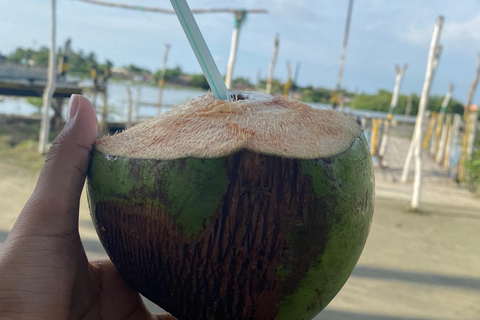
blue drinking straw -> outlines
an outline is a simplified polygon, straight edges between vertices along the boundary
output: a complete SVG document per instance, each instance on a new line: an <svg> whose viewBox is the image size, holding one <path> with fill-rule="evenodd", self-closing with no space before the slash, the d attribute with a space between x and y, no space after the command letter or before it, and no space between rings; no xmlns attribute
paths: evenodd
<svg viewBox="0 0 480 320"><path fill-rule="evenodd" d="M177 16L182 26L191 46L202 69L204 75L213 93L218 99L230 101L230 94L208 48L200 30L186 1L187 0L170 0Z"/></svg>

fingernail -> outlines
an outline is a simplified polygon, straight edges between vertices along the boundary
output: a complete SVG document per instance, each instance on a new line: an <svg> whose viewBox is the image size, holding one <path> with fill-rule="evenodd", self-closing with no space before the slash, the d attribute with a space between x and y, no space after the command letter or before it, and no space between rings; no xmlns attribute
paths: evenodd
<svg viewBox="0 0 480 320"><path fill-rule="evenodd" d="M74 94L70 97L67 113L67 123L74 118L78 109L78 105L79 99L78 95Z"/></svg>

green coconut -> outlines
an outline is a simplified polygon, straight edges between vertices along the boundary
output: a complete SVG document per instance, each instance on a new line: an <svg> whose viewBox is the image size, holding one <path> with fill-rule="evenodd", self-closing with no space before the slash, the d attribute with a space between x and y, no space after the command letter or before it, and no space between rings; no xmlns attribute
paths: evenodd
<svg viewBox="0 0 480 320"><path fill-rule="evenodd" d="M367 238L373 212L374 182L371 158L362 130L350 117L331 110L319 110L297 101L253 92L235 92L233 102L220 101L207 94L117 134L99 139L94 148L88 175L88 193L92 218L103 246L125 281L143 295L181 320L216 319L220 320L239 319L312 319L331 301L347 280L358 260Z"/></svg>

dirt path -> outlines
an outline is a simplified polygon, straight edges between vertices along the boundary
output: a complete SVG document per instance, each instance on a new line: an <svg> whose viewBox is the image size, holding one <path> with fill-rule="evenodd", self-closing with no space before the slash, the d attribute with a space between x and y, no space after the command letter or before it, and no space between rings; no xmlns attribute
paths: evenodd
<svg viewBox="0 0 480 320"><path fill-rule="evenodd" d="M392 320L396 319L419 320L471 320L480 319L480 201L444 179L437 180L427 177L422 198L422 214L414 214L406 211L411 194L411 185L402 185L393 181L392 176L398 170L393 166L389 172L377 171L377 193L375 214L369 239L358 264L346 285L325 311L314 319L319 320ZM36 181L36 175L5 161L0 161L0 242L2 242L13 225L23 205L32 191ZM80 231L89 259L105 258L105 254L91 223L85 195L82 195L80 212ZM152 311L160 310L150 304Z"/></svg>

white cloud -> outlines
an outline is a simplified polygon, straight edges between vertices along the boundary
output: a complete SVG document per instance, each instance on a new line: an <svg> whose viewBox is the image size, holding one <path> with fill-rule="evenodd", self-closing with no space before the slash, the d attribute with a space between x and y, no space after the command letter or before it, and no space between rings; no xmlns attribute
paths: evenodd
<svg viewBox="0 0 480 320"><path fill-rule="evenodd" d="M450 21L446 18L443 28L440 42L449 46L480 46L480 13L469 20L463 21ZM406 27L406 29L398 33L398 36L409 43L416 45L427 45L430 43L434 28L434 22L428 25L415 25L411 24Z"/></svg>
<svg viewBox="0 0 480 320"><path fill-rule="evenodd" d="M447 41L452 42L463 42L472 44L471 41L475 41L478 46L478 42L480 42L480 13L473 18L469 20L460 22L455 21L450 23L447 22L445 25L445 30L443 38Z"/></svg>
<svg viewBox="0 0 480 320"><path fill-rule="evenodd" d="M427 45L430 43L434 28L434 24L427 26L409 25L403 30L398 33L399 37L409 43L416 45Z"/></svg>

